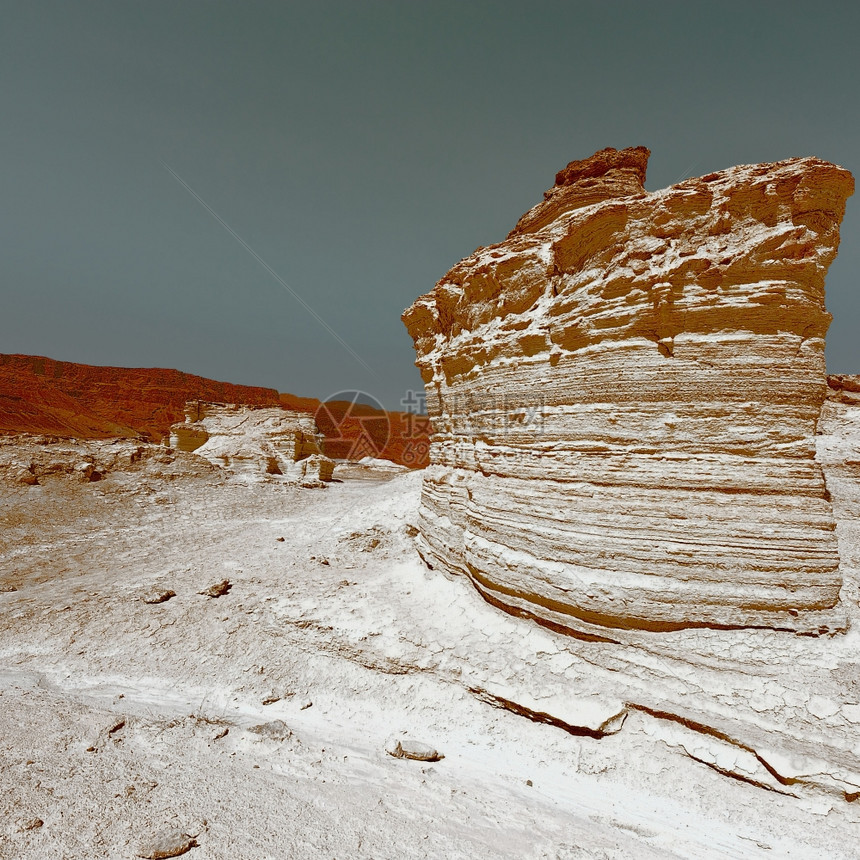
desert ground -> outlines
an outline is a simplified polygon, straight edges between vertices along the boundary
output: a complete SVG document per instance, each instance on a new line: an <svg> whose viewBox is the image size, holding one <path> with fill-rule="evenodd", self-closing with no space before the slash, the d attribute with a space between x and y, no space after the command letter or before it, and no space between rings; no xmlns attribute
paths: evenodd
<svg viewBox="0 0 860 860"><path fill-rule="evenodd" d="M592 732L552 719L537 705L516 709L511 701L541 702L585 656L582 643L488 605L464 578L449 578L425 566L413 546L422 474L382 463L340 464L326 489L303 489L277 478L225 473L193 454L155 454L87 481L75 467L84 443L41 445L61 466L32 485L7 480L0 490L0 650L0 858L166 857L186 847L193 858L367 858L854 857L860 808L843 797L787 794L733 777L689 754L690 744L658 730L650 717L633 709L616 725ZM386 750L397 740L439 752L436 762L393 757ZM111 447L118 463L131 443L87 443ZM226 579L231 588L216 598L201 593ZM485 693L502 687L511 692L509 701ZM166 589L176 595L153 604Z"/></svg>

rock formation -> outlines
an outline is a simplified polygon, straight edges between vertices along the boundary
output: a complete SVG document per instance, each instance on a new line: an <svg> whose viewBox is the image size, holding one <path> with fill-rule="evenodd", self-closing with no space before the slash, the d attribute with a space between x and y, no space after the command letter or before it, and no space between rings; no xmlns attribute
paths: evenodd
<svg viewBox="0 0 860 860"><path fill-rule="evenodd" d="M827 395L818 424L817 459L824 469L828 492L833 505L839 541L841 568L845 581L842 598L847 604L860 605L860 482L860 376L829 376Z"/></svg>
<svg viewBox="0 0 860 860"><path fill-rule="evenodd" d="M49 484L56 480L85 484L96 483L110 476L128 476L130 480L142 480L146 477L165 478L171 481L178 478L210 477L218 471L214 465L203 459L161 446L127 439L95 440L90 439L78 440L28 434L7 435L0 433L0 492L8 493L10 488L23 488Z"/></svg>
<svg viewBox="0 0 860 860"><path fill-rule="evenodd" d="M160 442L172 425L183 420L185 404L190 400L262 406L278 406L315 416L320 413L322 402L315 398L304 398L266 388L225 383L169 369L100 367L52 360L41 356L0 354L0 434L54 435L82 439L130 438ZM323 453L333 458L347 457L355 450L357 460L369 454L414 468L423 468L428 462L429 435L426 416L399 412L386 412L366 407L366 417L347 414L349 402L326 402L323 419L316 422L327 438L323 442ZM369 425L380 428L369 451L356 444Z"/></svg>
<svg viewBox="0 0 860 860"><path fill-rule="evenodd" d="M170 435L170 446L184 452L192 452L219 466L241 472L256 474L283 475L306 484L330 481L335 463L321 454L322 437L311 416L278 407L258 407L190 401L186 406L184 422L172 425Z"/></svg>
<svg viewBox="0 0 860 860"><path fill-rule="evenodd" d="M101 367L58 361L39 356L0 354L0 433L52 434L83 439L126 437L145 439L159 443L172 424L183 419L185 403L192 399L253 405L277 406L279 402L278 392L273 389L220 382L170 369Z"/></svg>
<svg viewBox="0 0 860 860"><path fill-rule="evenodd" d="M825 396L824 338L830 319L824 305L824 278L838 248L840 222L854 183L849 172L813 157L731 168L648 194L643 187L648 149L603 150L558 172L555 185L500 244L478 250L453 268L403 315L415 345L435 434L423 487L420 549L430 565L469 576L484 596L503 607L588 638L699 627L763 627L810 632L838 629L844 622L839 600L842 582L832 506L815 453L815 430Z"/></svg>

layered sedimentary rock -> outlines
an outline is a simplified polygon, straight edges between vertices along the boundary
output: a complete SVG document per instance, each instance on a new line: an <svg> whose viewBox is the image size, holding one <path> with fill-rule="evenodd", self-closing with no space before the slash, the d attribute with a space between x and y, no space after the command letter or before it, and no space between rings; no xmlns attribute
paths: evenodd
<svg viewBox="0 0 860 860"><path fill-rule="evenodd" d="M96 440L82 440L26 434L4 435L0 436L0 492L7 493L10 487L21 488L49 484L54 480L67 481L85 484L99 482L106 478L129 473L172 479L208 476L217 471L215 466L206 461L163 446L126 439Z"/></svg>
<svg viewBox="0 0 860 860"><path fill-rule="evenodd" d="M488 600L579 634L602 636L610 629L665 631L689 627L761 626L810 631L838 628L841 579L833 512L815 453L814 433L825 394L824 339L830 318L824 307L824 278L838 248L840 222L854 182L849 172L814 158L736 167L650 193L643 188L648 150L604 150L559 172L555 185L500 244L476 250L406 311L404 321L413 338L435 433L423 488L420 548L428 563L469 576Z"/></svg>
<svg viewBox="0 0 860 860"><path fill-rule="evenodd" d="M305 398L267 388L225 383L170 369L101 367L59 361L39 356L0 354L0 435L24 433L53 435L83 439L132 438L159 443L174 423L182 421L186 402L193 399L258 406L278 406L316 416L322 412L324 420L317 422L325 436L322 452L328 456L358 459L369 454L417 469L427 464L428 426L425 416L399 412L386 412L365 407L363 416L351 413L349 402L322 402L315 398ZM372 431L369 446L360 444L369 427Z"/></svg>
<svg viewBox="0 0 860 860"><path fill-rule="evenodd" d="M170 447L185 452L192 452L219 466L241 473L280 475L306 483L330 481L335 463L321 453L322 437L311 416L279 407L258 407L190 401L186 406L184 422L172 425L170 435Z"/></svg>
<svg viewBox="0 0 860 860"><path fill-rule="evenodd" d="M159 443L174 422L183 420L185 403L192 399L253 405L278 406L279 394L273 389L220 382L170 369L101 367L54 360L39 356L0 354L0 433L50 434L93 439L119 437L141 438Z"/></svg>
<svg viewBox="0 0 860 860"><path fill-rule="evenodd" d="M834 509L840 546L841 569L845 580L842 599L855 606L860 605L860 376L828 376L828 391L818 424L817 459L824 469L827 487ZM857 692L860 701L860 688Z"/></svg>

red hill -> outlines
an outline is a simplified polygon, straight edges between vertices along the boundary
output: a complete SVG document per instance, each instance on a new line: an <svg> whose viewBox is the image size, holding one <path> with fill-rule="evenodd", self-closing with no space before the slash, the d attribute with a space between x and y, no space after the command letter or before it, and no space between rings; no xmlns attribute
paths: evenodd
<svg viewBox="0 0 860 860"><path fill-rule="evenodd" d="M281 402L286 408L314 414L319 428L326 438L325 453L332 458L360 459L365 456L382 458L413 468L423 468L429 463L429 422L426 416L400 412L387 412L364 404L341 400L322 402L313 398L303 398L288 394L280 394Z"/></svg>
<svg viewBox="0 0 860 860"><path fill-rule="evenodd" d="M367 407L349 410L350 404L327 404L327 409L319 412L320 400L279 393L274 389L225 383L170 369L100 367L53 360L38 356L0 354L0 433L34 433L85 438L138 437L158 442L173 423L183 420L185 401L195 399L252 405L282 405L287 408L318 415L318 425L327 438L326 447L334 457L378 456L414 467L427 465L427 419L396 413L387 413Z"/></svg>

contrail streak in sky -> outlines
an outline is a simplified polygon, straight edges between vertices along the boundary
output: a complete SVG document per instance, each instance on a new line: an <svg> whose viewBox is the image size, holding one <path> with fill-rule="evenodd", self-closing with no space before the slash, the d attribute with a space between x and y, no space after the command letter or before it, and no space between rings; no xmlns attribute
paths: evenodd
<svg viewBox="0 0 860 860"><path fill-rule="evenodd" d="M355 351L320 315L315 309L311 306L287 283L279 276L277 272L262 259L190 186L164 161L160 160L161 164L218 223L273 277L321 326L358 362L375 377L379 378L377 372L366 363Z"/></svg>

